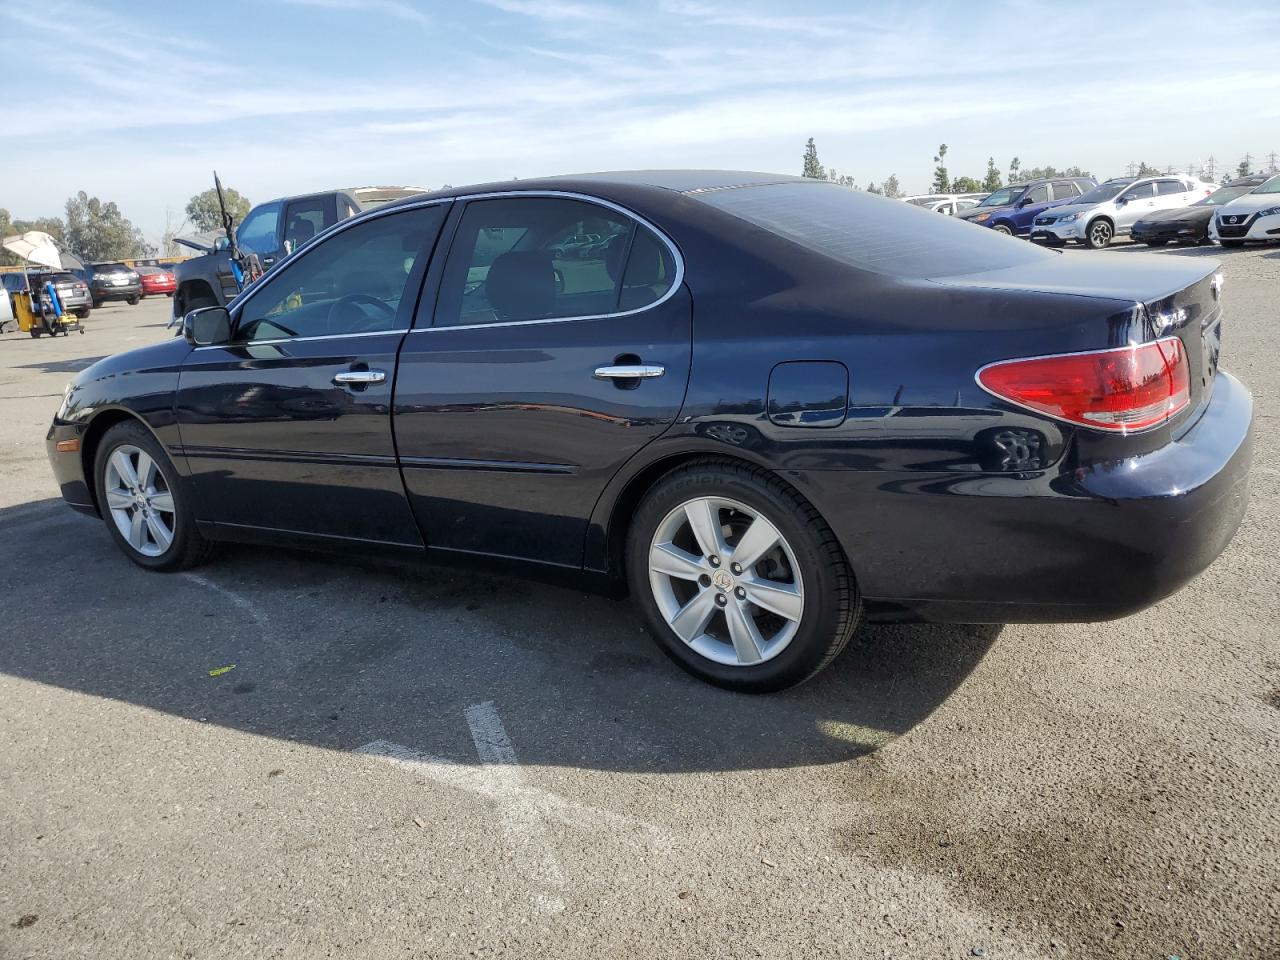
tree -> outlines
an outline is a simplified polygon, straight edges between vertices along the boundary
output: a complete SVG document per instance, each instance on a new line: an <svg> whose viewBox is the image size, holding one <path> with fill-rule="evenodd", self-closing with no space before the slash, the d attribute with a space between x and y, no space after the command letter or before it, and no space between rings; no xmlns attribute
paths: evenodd
<svg viewBox="0 0 1280 960"><path fill-rule="evenodd" d="M986 175L982 184L982 189L988 192L993 192L1002 186L1002 179L1000 171L996 167L993 157L989 157Z"/></svg>
<svg viewBox="0 0 1280 960"><path fill-rule="evenodd" d="M1008 176L1008 182L1011 184L1019 182L1020 178L1021 163L1019 158L1015 156L1011 161Z"/></svg>
<svg viewBox="0 0 1280 960"><path fill-rule="evenodd" d="M938 149L938 153L934 158L935 167L933 184L932 188L935 193L949 193L950 186L947 169L945 165L945 158L948 147L944 142Z"/></svg>
<svg viewBox="0 0 1280 960"><path fill-rule="evenodd" d="M1253 173L1252 166L1252 155L1247 152L1238 165L1236 173L1237 177L1248 177Z"/></svg>
<svg viewBox="0 0 1280 960"><path fill-rule="evenodd" d="M902 195L898 179L895 174L892 174L883 181L882 188L884 196L893 199L899 199Z"/></svg>
<svg viewBox="0 0 1280 960"><path fill-rule="evenodd" d="M803 158L803 169L802 176L815 179L826 179L826 172L819 160L814 139L810 137L807 142Z"/></svg>
<svg viewBox="0 0 1280 960"><path fill-rule="evenodd" d="M974 178L967 176L962 176L954 179L951 183L951 192L956 193L980 193L983 189L982 183Z"/></svg>
<svg viewBox="0 0 1280 960"><path fill-rule="evenodd" d="M65 242L70 251L87 261L126 259L152 255L152 249L146 242L141 231L125 218L114 202L104 202L81 191L66 201L66 221Z"/></svg>
<svg viewBox="0 0 1280 960"><path fill-rule="evenodd" d="M190 198L185 209L185 213L197 231L206 232L222 231L223 225L216 189L210 188ZM247 215L252 205L249 200L233 188L224 187L224 196L228 213L232 216L233 227Z"/></svg>
<svg viewBox="0 0 1280 960"><path fill-rule="evenodd" d="M873 182L869 182L867 187L866 192L878 195L883 195L884 192L882 188L878 186Z"/></svg>
<svg viewBox="0 0 1280 960"><path fill-rule="evenodd" d="M827 173L826 179L833 183L853 189L857 189L856 182L852 176L848 175L839 175L833 167Z"/></svg>

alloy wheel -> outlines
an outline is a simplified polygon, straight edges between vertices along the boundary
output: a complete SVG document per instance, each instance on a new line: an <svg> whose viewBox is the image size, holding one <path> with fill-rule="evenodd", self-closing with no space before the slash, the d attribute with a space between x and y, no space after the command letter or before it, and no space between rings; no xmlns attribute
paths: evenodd
<svg viewBox="0 0 1280 960"><path fill-rule="evenodd" d="M1110 226L1104 221L1099 221L1090 226L1090 237L1092 244L1096 247L1104 247L1108 245L1112 236L1112 232Z"/></svg>
<svg viewBox="0 0 1280 960"><path fill-rule="evenodd" d="M172 488L160 467L147 452L132 444L122 444L113 451L106 461L103 485L107 507L119 532L133 550L146 557L158 557L167 551L174 540L176 519Z"/></svg>
<svg viewBox="0 0 1280 960"><path fill-rule="evenodd" d="M740 502L724 498L700 497L677 506L658 525L648 551L649 582L659 611L671 630L693 651L714 662L734 666L751 666L771 659L783 651L796 635L804 612L803 583L794 552L776 526L762 514Z"/></svg>

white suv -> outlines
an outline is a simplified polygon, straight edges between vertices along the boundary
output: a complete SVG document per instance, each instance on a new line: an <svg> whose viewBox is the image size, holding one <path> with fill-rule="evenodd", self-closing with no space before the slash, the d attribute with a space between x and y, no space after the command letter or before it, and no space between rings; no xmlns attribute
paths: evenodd
<svg viewBox="0 0 1280 960"><path fill-rule="evenodd" d="M1035 218L1031 228L1030 240L1058 247L1070 241L1080 242L1093 250L1108 246L1114 237L1128 235L1134 222L1156 210L1189 206L1213 192L1215 187L1191 177L1177 176L1157 176L1138 178L1118 178L1106 181L1083 195L1073 203L1052 208Z"/></svg>
<svg viewBox="0 0 1280 960"><path fill-rule="evenodd" d="M1280 241L1280 174L1269 179L1248 193L1228 202L1218 209L1209 226L1209 236L1224 247L1240 247L1247 241Z"/></svg>

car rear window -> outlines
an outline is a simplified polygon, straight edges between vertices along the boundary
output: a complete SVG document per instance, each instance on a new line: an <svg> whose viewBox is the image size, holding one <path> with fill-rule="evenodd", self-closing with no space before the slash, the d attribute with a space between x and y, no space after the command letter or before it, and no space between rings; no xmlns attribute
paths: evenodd
<svg viewBox="0 0 1280 960"><path fill-rule="evenodd" d="M1052 257L1054 253L952 217L941 217L909 204L814 180L771 184L695 194L697 199L813 251L867 271L907 278L927 278L1001 269Z"/></svg>
<svg viewBox="0 0 1280 960"><path fill-rule="evenodd" d="M128 268L123 264L119 263L114 263L110 264L98 264L93 267L94 271L98 273L111 273L128 272Z"/></svg>

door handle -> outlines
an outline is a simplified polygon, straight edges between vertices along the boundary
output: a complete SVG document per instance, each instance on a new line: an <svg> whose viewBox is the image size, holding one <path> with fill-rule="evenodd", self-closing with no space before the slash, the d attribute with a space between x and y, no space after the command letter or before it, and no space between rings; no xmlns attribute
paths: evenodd
<svg viewBox="0 0 1280 960"><path fill-rule="evenodd" d="M607 380L630 380L655 378L663 376L665 372L665 366L656 364L625 364L603 366L596 368L593 375L596 379Z"/></svg>
<svg viewBox="0 0 1280 960"><path fill-rule="evenodd" d="M343 385L366 385L380 383L386 380L386 372L381 370L352 370L340 372L334 375L332 383Z"/></svg>

